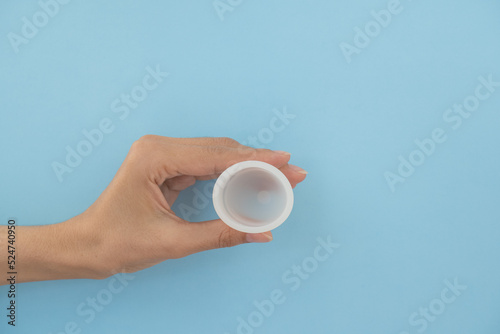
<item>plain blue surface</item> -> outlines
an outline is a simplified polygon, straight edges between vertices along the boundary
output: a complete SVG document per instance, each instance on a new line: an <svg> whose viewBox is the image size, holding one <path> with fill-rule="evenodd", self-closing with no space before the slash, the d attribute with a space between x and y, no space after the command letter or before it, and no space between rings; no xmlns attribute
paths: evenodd
<svg viewBox="0 0 500 334"><path fill-rule="evenodd" d="M24 16L30 20L41 8L37 1L4 2L0 7L0 69L1 135L0 212L3 225L9 217L16 217L20 226L62 222L89 207L112 179L133 141L145 134L186 137L199 136L227 136L246 142L250 136L264 136L278 109L296 115L284 129L266 138L264 147L292 151L292 162L310 171L306 181L295 189L296 204L289 220L275 231L274 242L212 251L161 264L133 275L127 286L89 322L76 309L89 298L103 297L111 279L102 281L80 280L18 284L18 325L15 330L6 324L6 287L0 287L0 333L61 333L70 321L83 333L238 333L239 317L260 326L239 333L476 333L500 333L500 87L456 129L442 118L447 109L473 95L481 77L500 81L500 1L401 1L398 14L348 63L341 50L342 43L354 43L356 27L364 28L374 17L369 13L387 8L390 1L231 1L220 19L212 1L71 1L16 52L9 41L9 33L21 34ZM64 163L66 145L74 148L83 139L82 130L94 129L105 117L111 120L115 129L60 183L52 168L53 161ZM407 159L417 147L414 141L430 137L434 128L442 128L447 139L392 192L383 173L397 173L400 155ZM168 77L126 116L112 111L111 102L141 84L149 66L169 73ZM325 261L312 260L319 239L329 238L340 245ZM271 316L258 316L254 303L267 299L277 290L283 293ZM190 218L195 221L216 218L211 204ZM304 279L290 271L293 265L305 266L312 272ZM445 288L455 280L467 288L455 294ZM192 206L193 187L178 200ZM425 308L434 310L427 318L419 313Z"/></svg>

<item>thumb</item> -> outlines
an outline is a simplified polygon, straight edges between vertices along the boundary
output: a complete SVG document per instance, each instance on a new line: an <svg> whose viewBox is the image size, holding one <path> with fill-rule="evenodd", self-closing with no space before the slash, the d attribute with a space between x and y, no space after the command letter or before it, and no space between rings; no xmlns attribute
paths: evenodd
<svg viewBox="0 0 500 334"><path fill-rule="evenodd" d="M268 232L253 234L238 231L228 226L220 219L214 220L196 223L190 223L183 225L190 231L186 231L188 237L184 245L187 249L188 253L194 253L207 250L219 248L230 247L245 243L262 243L271 241L273 239L271 231Z"/></svg>

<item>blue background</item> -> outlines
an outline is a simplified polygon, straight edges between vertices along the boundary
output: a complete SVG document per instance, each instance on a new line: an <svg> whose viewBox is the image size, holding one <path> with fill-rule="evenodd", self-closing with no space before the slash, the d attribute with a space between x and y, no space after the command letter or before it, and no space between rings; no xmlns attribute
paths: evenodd
<svg viewBox="0 0 500 334"><path fill-rule="evenodd" d="M372 18L369 12L386 8L388 1L244 1L219 17L211 1L73 1L60 7L59 12L16 54L7 36L11 31L20 35L24 15L30 19L41 8L37 1L3 2L0 6L0 69L1 135L0 216L2 225L15 216L20 226L61 222L88 208L112 179L133 141L146 134L186 137L199 136L227 136L243 141L262 132L274 117L273 109L286 110L297 117L263 146L292 152L292 162L310 171L306 181L295 189L296 204L289 220L274 232L274 242L213 251L163 263L138 273L89 324L75 311L78 305L107 287L109 280L77 280L19 284L18 325L14 331L6 323L6 287L0 287L1 333L60 333L68 322L76 322L83 333L237 333L238 317L245 319L256 309L252 302L268 299L272 290L280 289L286 298L254 333L417 333L423 327L410 324L409 317L439 297L447 279L467 286L466 290L425 328L425 333L499 333L500 329L500 131L500 88L455 130L443 120L444 111L474 93L480 75L500 81L500 1L401 0L402 11L348 63L339 46L342 42L353 44L355 26L363 28ZM111 119L115 127L81 164L59 182L51 166L54 161L64 163L66 145L74 147L83 139L82 130L96 128L103 118ZM399 155L407 157L417 148L413 140L429 137L434 128L442 128L448 137L393 193L384 178L385 171L397 172ZM158 66L170 75L123 120L109 108L112 101L141 83L148 66ZM293 291L281 278L287 270L313 255L318 239L330 237L341 246ZM216 218L211 205L191 218L201 220ZM188 189L178 201L191 205L193 189Z"/></svg>

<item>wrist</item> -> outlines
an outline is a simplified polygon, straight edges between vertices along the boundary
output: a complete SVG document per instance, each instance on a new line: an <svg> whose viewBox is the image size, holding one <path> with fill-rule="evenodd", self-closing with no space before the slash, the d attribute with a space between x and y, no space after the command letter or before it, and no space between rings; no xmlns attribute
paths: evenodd
<svg viewBox="0 0 500 334"><path fill-rule="evenodd" d="M102 244L97 233L86 223L83 214L58 224L38 226L16 226L16 259L17 283L26 282L63 279L101 279L111 275L106 273L105 264L100 262L99 254ZM3 225L0 235L3 239L7 228Z"/></svg>
<svg viewBox="0 0 500 334"><path fill-rule="evenodd" d="M47 264L51 266L55 274L60 277L54 279L102 279L111 275L108 272L106 264L103 260L103 243L97 228L93 228L91 222L84 213L61 223L44 226L47 228L44 234L46 241L42 242L44 248L48 250L46 258Z"/></svg>

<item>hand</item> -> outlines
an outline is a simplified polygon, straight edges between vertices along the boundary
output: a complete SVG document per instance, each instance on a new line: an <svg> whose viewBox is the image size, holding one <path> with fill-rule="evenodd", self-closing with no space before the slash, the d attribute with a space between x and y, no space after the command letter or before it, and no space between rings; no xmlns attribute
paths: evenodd
<svg viewBox="0 0 500 334"><path fill-rule="evenodd" d="M305 179L307 173L301 168L288 164L291 155L285 152L250 148L228 138L172 138L149 135L141 138L133 144L125 160L112 181L92 206L83 213L65 222L52 225L22 228L17 234L25 236L24 242L19 241L19 257L27 259L34 258L38 261L25 261L19 271L19 280L24 281L70 278L104 278L118 272L133 272L152 266L165 260L183 257L201 251L253 242L267 242L273 239L271 232L249 234L237 231L224 224L220 219L197 223L190 223L176 216L171 207L181 191L194 184L196 180L207 180L217 178L223 171L234 163L250 160L264 161L280 169L294 187Z"/></svg>

